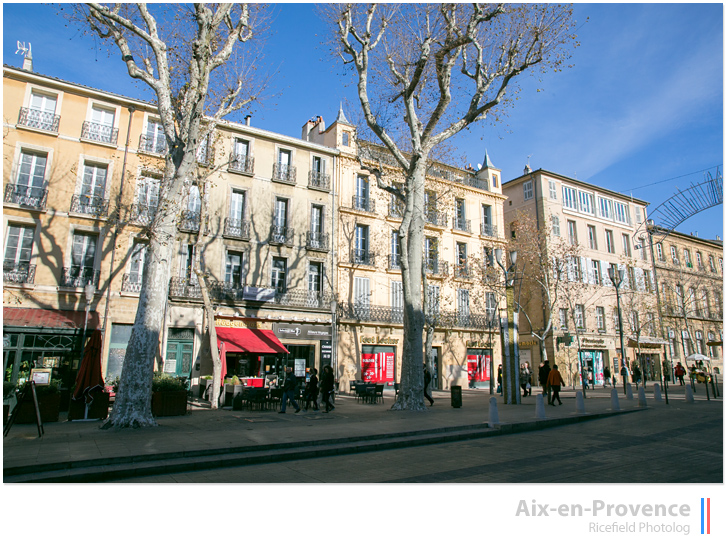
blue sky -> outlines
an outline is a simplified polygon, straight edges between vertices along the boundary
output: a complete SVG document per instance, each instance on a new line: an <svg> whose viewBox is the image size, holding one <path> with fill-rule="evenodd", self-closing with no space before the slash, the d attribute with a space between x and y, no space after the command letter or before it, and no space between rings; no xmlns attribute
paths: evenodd
<svg viewBox="0 0 726 550"><path fill-rule="evenodd" d="M703 173L723 164L723 9L721 4L578 4L575 8L580 46L574 53L572 70L547 75L541 83L530 77L522 80L522 94L499 126L483 123L460 135L455 142L461 158L475 165L483 160L485 148L506 181L520 175L528 159L532 169L542 168L651 201L651 210L680 189L703 180ZM279 73L274 82L275 95L253 113L253 126L298 137L304 121L318 114L331 123L342 100L351 111L356 102L355 89L322 44L326 30L310 4L278 4L266 48L264 65ZM151 98L142 85L132 82L114 51L112 57L91 38L66 25L53 6L37 4L3 4L3 62L20 67L21 55L15 55L16 41L32 42L34 71L135 97ZM723 235L723 209L717 206L690 219L677 229L707 238Z"/></svg>

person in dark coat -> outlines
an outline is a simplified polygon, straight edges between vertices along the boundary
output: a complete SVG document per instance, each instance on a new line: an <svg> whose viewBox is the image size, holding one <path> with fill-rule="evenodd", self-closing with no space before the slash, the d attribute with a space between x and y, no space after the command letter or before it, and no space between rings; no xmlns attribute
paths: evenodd
<svg viewBox="0 0 726 550"><path fill-rule="evenodd" d="M325 409L323 412L327 413L335 408L330 402L330 397L334 389L334 378L332 368L329 366L325 366L322 373L320 383L320 389L322 393L322 401L325 405Z"/></svg>
<svg viewBox="0 0 726 550"><path fill-rule="evenodd" d="M429 401L430 405L434 405L434 401L430 394L428 390L428 386L430 385L431 381L431 375L428 369L427 370L424 364L424 388L423 392L425 398Z"/></svg>
<svg viewBox="0 0 726 550"><path fill-rule="evenodd" d="M317 404L318 390L318 381L317 372L315 368L313 368L307 385L305 394L306 398L304 408L306 411L312 402L312 408L316 411L320 409Z"/></svg>
<svg viewBox="0 0 726 550"><path fill-rule="evenodd" d="M610 386L611 384L611 372L609 366L605 366L604 369L605 386Z"/></svg>
<svg viewBox="0 0 726 550"><path fill-rule="evenodd" d="M549 362L545 361L546 362L541 363L538 372L538 376L540 384L542 387L542 392L543 396L547 395L547 399L548 405L550 402L548 385L547 382L550 371Z"/></svg>
<svg viewBox="0 0 726 550"><path fill-rule="evenodd" d="M295 400L295 395L297 388L297 379L294 375L291 367L286 367L286 378L283 387L283 391L281 407L279 414L285 414L287 401L289 399L291 403L295 408L295 413L300 412L301 408Z"/></svg>
<svg viewBox="0 0 726 550"><path fill-rule="evenodd" d="M498 368L497 381L498 386L497 387L497 392L501 394L503 394L503 389L502 385L503 379L503 371L501 363Z"/></svg>

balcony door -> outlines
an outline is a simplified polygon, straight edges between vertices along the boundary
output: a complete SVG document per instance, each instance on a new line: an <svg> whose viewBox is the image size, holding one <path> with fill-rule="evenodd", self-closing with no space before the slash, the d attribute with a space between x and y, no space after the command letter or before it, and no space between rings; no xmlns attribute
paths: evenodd
<svg viewBox="0 0 726 550"><path fill-rule="evenodd" d="M74 234L71 256L71 267L70 276L75 279L80 278L86 279L86 282L92 282L94 272L96 248L98 236L99 235L79 232Z"/></svg>
<svg viewBox="0 0 726 550"><path fill-rule="evenodd" d="M115 114L115 110L103 109L95 106L92 108L91 119L92 124L91 126L88 137L96 141L106 142L111 142L114 124Z"/></svg>
<svg viewBox="0 0 726 550"><path fill-rule="evenodd" d="M3 269L8 272L21 271L27 272L30 263L34 238L34 228L30 226L9 225L6 240L6 244Z"/></svg>
<svg viewBox="0 0 726 550"><path fill-rule="evenodd" d="M45 188L45 174L47 162L47 155L38 153L22 151L21 156L17 182L16 195L37 199L41 199Z"/></svg>

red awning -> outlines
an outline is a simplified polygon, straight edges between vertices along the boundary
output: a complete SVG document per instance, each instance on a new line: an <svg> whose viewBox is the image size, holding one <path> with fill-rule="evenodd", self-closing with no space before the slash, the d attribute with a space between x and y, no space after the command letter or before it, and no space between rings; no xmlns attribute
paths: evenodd
<svg viewBox="0 0 726 550"><path fill-rule="evenodd" d="M33 308L23 308L3 307L3 326L12 327L29 327L82 329L84 325L85 317L85 311L75 311L49 310ZM88 330L94 330L100 327L98 312L92 311L88 317Z"/></svg>
<svg viewBox="0 0 726 550"><path fill-rule="evenodd" d="M224 327L216 327L217 339L226 343L226 352L243 352L263 354L289 353L276 336L272 330L251 329Z"/></svg>

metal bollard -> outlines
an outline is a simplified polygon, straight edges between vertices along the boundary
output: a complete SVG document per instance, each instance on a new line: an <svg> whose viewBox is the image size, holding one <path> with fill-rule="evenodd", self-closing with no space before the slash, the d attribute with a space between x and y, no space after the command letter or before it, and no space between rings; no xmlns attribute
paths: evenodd
<svg viewBox="0 0 726 550"><path fill-rule="evenodd" d="M618 391L615 387L611 391L611 407L613 411L619 411L620 409L619 402Z"/></svg>
<svg viewBox="0 0 726 550"><path fill-rule="evenodd" d="M492 396L489 401L489 414L488 427L493 428L500 424L498 412L498 408L497 401L496 397Z"/></svg>

